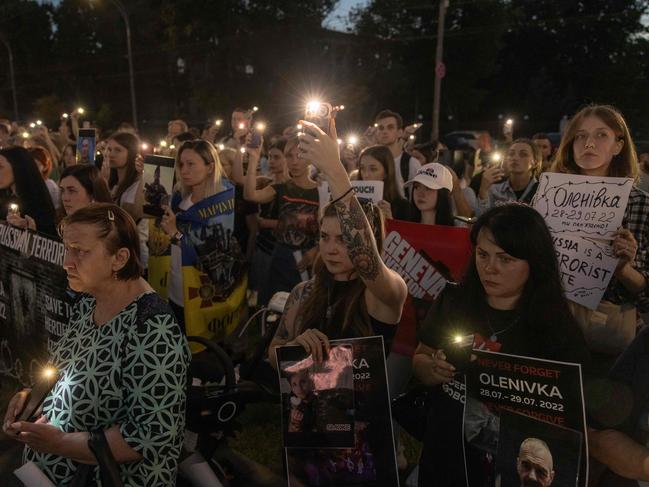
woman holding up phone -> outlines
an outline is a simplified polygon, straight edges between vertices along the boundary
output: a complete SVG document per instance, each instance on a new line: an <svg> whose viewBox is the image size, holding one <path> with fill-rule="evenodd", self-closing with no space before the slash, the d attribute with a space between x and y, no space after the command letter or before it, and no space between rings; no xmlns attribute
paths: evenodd
<svg viewBox="0 0 649 487"><path fill-rule="evenodd" d="M484 480L493 475L495 466L486 452L470 444L457 441L462 436L464 389L463 378L457 374L457 368L467 364L457 362L460 354L449 352L456 346L454 339L472 336L468 346L497 352L589 364L589 354L582 334L571 314L563 294L558 265L551 236L543 219L534 209L523 205L509 204L493 208L482 215L470 231L474 254L463 282L458 286L448 286L432 307L418 334L419 344L413 359L413 371L420 381L434 388L431 410L428 419L420 465L419 485L434 485L442 487L467 486L463 449L466 453L468 485L486 485Z"/></svg>

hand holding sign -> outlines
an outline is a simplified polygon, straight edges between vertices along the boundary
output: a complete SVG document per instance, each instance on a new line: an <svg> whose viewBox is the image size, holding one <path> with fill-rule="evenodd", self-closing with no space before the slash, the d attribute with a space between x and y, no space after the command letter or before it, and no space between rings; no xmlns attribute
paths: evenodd
<svg viewBox="0 0 649 487"><path fill-rule="evenodd" d="M636 240L632 233L627 229L621 228L615 234L615 238L613 241L613 249L615 254L619 259L619 260L616 270L617 271L627 265L632 265L635 259L638 248L638 245Z"/></svg>

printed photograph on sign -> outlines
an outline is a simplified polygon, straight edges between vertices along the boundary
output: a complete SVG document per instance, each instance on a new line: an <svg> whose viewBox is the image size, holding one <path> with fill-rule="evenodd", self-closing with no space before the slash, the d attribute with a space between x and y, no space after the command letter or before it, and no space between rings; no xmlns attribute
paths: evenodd
<svg viewBox="0 0 649 487"><path fill-rule="evenodd" d="M613 240L615 233L622 224L633 180L628 178L613 178L554 173L541 173L538 189L532 204L535 209L542 215L552 233L568 233L579 236Z"/></svg>
<svg viewBox="0 0 649 487"><path fill-rule="evenodd" d="M145 215L155 217L161 217L164 213L163 206L169 205L175 179L174 158L170 157L155 155L146 155L144 161L144 168L142 176L144 187L144 195L145 201L143 208Z"/></svg>
<svg viewBox="0 0 649 487"><path fill-rule="evenodd" d="M562 458L561 473L562 484L552 484L586 487L588 469L584 396L580 364L575 364L506 354L474 349L475 359L466 373L466 400L464 410L464 439L482 460L489 471L505 475L502 485L551 485L529 483L530 477L526 477L526 483L517 482L518 477L513 477L516 453L526 438L537 438L552 446L549 450ZM531 465L523 464L530 474ZM556 446L562 443L563 449Z"/></svg>
<svg viewBox="0 0 649 487"><path fill-rule="evenodd" d="M498 448L496 470L496 482L500 481L501 486L578 487L581 456L582 434L578 431L560 427L519 414L503 411L500 418L500 434Z"/></svg>
<svg viewBox="0 0 649 487"><path fill-rule="evenodd" d="M353 417L354 401L352 359L352 347L348 345L338 345L331 348L326 360L319 364L315 363L302 347L283 347L277 350L280 375L280 390L282 398L282 421L285 447L312 447L329 448L352 447L354 442Z"/></svg>

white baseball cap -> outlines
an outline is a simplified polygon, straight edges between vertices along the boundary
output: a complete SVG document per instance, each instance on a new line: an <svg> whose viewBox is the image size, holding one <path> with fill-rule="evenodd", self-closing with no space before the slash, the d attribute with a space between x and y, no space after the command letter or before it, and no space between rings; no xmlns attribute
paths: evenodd
<svg viewBox="0 0 649 487"><path fill-rule="evenodd" d="M444 188L452 192L453 186L453 178L450 170L440 163L430 163L421 167L414 178L405 183L406 186L410 185L416 182L420 183L429 188L437 190Z"/></svg>

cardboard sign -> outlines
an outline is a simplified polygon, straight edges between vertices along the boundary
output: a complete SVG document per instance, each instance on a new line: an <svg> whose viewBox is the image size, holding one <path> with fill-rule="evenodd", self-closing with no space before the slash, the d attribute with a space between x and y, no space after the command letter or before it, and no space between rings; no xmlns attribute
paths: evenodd
<svg viewBox="0 0 649 487"><path fill-rule="evenodd" d="M597 308L605 292L612 277L618 262L618 258L614 256L610 244L567 234L553 234L553 239L566 298L593 310Z"/></svg>
<svg viewBox="0 0 649 487"><path fill-rule="evenodd" d="M352 187L353 187L358 198L371 200L375 204L383 199L384 181L362 181L356 180L351 182ZM328 182L324 181L318 186L320 206L322 210L331 200L331 194L329 190Z"/></svg>
<svg viewBox="0 0 649 487"><path fill-rule="evenodd" d="M472 252L469 237L469 230L465 228L436 225L427 225L396 220L386 220L386 235L383 245L383 260L388 267L398 273L408 285L409 294L393 345L392 351L408 356L412 355L417 345L416 334L417 322L423 319L433 301L442 291L449 280L460 281Z"/></svg>
<svg viewBox="0 0 649 487"><path fill-rule="evenodd" d="M289 487L357 486L372 487L399 487L399 479L395 453L383 338L379 336L362 338L335 340L330 341L332 347L352 347L353 391L353 445L348 448L286 448L288 483ZM341 380L342 398L347 398L348 380ZM329 368L334 369L336 365L325 361L321 368L325 370ZM278 351L278 360L281 360L282 349L295 347L280 347ZM346 360L335 360L340 366L346 367ZM341 420L338 424L343 427L347 424ZM333 398L331 393L327 399L331 403Z"/></svg>
<svg viewBox="0 0 649 487"><path fill-rule="evenodd" d="M63 243L32 231L20 229L0 221L0 378L11 378L25 386L30 386L37 377L48 358L48 353L67 329L74 297L68 290L67 275L63 268L65 252Z"/></svg>
<svg viewBox="0 0 649 487"><path fill-rule="evenodd" d="M615 233L622 224L633 180L629 178L615 178L587 176L546 172L541 175L537 192L533 201L533 207L542 215L551 231L556 234L562 233L602 239L613 239Z"/></svg>
<svg viewBox="0 0 649 487"><path fill-rule="evenodd" d="M536 476L545 472L550 482L543 485L560 485L585 487L588 483L588 455L583 387L581 366L577 364L510 355L479 350L473 350L477 358L466 374L466 399L464 411L464 439L475 448L495 457L496 478L501 477L500 485L531 485L528 469L525 464L526 455L536 453Z"/></svg>

